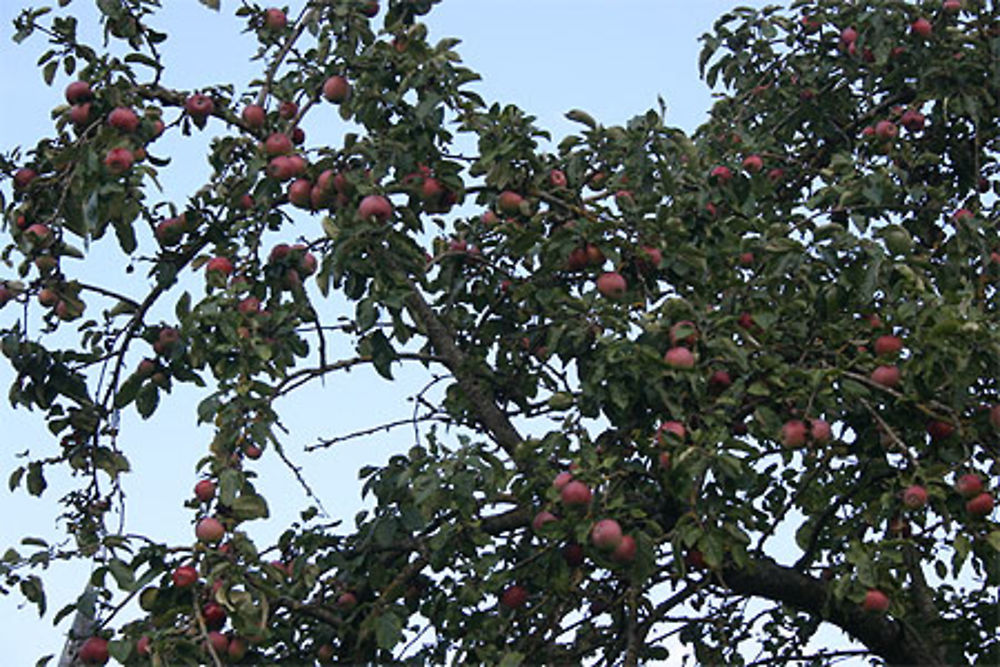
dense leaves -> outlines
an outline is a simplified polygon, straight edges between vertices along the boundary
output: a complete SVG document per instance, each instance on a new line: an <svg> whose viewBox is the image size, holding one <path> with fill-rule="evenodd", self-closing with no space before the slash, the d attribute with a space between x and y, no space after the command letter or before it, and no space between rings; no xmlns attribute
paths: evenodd
<svg viewBox="0 0 1000 667"><path fill-rule="evenodd" d="M579 109L566 114L580 129L544 151L549 135L525 110L480 99L451 39L431 44L421 20L431 0L310 2L297 19L246 3L235 11L258 38L262 75L252 83L191 80L186 91L163 88L153 1L98 2L106 35L127 50L123 58L80 43L72 15L26 10L18 20L18 41L44 29L55 46L39 63L47 82L61 70L82 80L55 110L53 135L0 162L14 189L5 209L4 352L17 375L9 394L13 406L39 409L59 445L11 474L9 486L44 496L46 469L69 465L82 484L61 501L74 546L66 552L28 538L0 562L5 582L46 613L43 579L29 572L53 558L94 558L93 589L78 602L121 662L297 662L307 661L636 662L667 658L680 640L702 664L743 664L759 650L776 662L804 659L825 623L842 629L852 650L894 664L996 663L1000 535L994 512L1000 440L1000 236L998 232L998 18L995 3L814 0L724 15L703 39L702 75L722 92L707 123L689 137L651 110L610 128ZM285 457L276 402L329 373L369 364L386 379L415 361L445 387L440 404L418 401L419 443L380 467L359 471L374 505L350 526L331 525L312 507L271 546L255 543L251 523L270 516L250 462L265 454ZM131 454L117 442L119 410L154 420L177 383L201 387L197 418L216 429L199 468L216 486L188 502L198 538L185 546L117 534L109 517ZM185 201L159 201L157 175L176 166L155 147L163 132L212 132L209 181ZM149 277L142 285L91 285L66 258L92 260L110 246ZM311 145L298 123L332 105L350 127L339 146ZM119 598L136 594L145 617L115 619ZM179 566L195 567L197 582L177 584Z"/></svg>

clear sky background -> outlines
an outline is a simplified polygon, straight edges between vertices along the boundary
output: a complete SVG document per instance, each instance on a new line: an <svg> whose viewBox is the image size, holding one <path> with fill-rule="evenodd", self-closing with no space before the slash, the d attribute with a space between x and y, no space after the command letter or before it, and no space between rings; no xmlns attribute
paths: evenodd
<svg viewBox="0 0 1000 667"><path fill-rule="evenodd" d="M582 108L606 125L619 124L656 105L658 94L668 103L667 123L691 131L705 119L712 97L697 75L698 39L719 15L737 5L763 6L763 2L715 0L447 0L426 18L433 40L454 35L464 40L459 49L466 63L484 77L477 89L487 100L520 105L558 140L579 127L562 118L567 109ZM403 399L417 387L423 373L400 370L401 383L391 385L364 370L329 379L322 388L318 383L278 407L292 434L284 441L294 461L305 466L304 476L333 516L349 520L361 505L356 472L363 465L384 463L391 454L413 444L412 431L404 429L305 455L303 445L408 415L413 407ZM178 543L190 542L192 513L182 506L197 478L193 463L206 452L212 429L195 427L196 392L181 388L148 423L129 412L123 416L120 444L132 459L135 471L124 480L128 500L125 532L153 534L157 539ZM239 2L223 0L220 14L202 8L196 0L170 0L153 25L171 35L163 48L168 66L165 84L187 89L231 81L241 93L259 72L260 63L249 62L255 43L232 15ZM20 46L13 45L11 24L23 0L0 0L0 151L31 144L52 131L51 108L63 102L62 91L69 79L63 76L47 88L35 63L48 44L40 34ZM41 621L32 607L17 611L18 595L0 598L0 637L6 638L3 664L27 666L46 653L59 653L67 623L54 630L50 616L82 591L88 568L55 565L47 574L50 614ZM15 545L24 534L58 541L56 500L74 481L54 474L42 500L0 489L0 549ZM157 144L160 153L171 153L175 162L162 173L166 196L179 203L204 183L209 170L205 157L208 138L224 129L213 120L206 131L186 139L166 137ZM269 452L252 466L262 474L259 486L270 502L273 519L253 524L251 533L265 545L305 506L304 496L287 469ZM28 449L35 458L56 452L59 444L44 430L39 414L13 413L5 401L0 402L0 482L23 460L15 457ZM335 112L328 110L328 124L316 113L304 123L310 145L325 141L340 144ZM94 3L78 0L71 5L92 45L99 45ZM94 254L102 276L119 275L124 286L140 278L126 276L120 257ZM5 392L13 375L5 360L0 360L0 386ZM316 232L316 219L302 221L295 234ZM0 313L0 323L9 324L16 315L10 308ZM187 284L200 295L201 277ZM14 273L0 266L0 279ZM294 1L291 16L302 5Z"/></svg>

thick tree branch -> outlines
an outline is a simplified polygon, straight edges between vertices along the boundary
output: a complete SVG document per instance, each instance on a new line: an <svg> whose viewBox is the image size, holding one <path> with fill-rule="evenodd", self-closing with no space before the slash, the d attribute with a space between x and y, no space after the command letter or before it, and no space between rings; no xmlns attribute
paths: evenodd
<svg viewBox="0 0 1000 667"><path fill-rule="evenodd" d="M823 582L766 558L755 560L752 566L745 568L726 568L723 574L724 583L734 592L744 595L758 596L786 604L800 611L820 617L839 627L891 665L943 665L935 649L927 645L924 639L900 622L891 618L866 612L860 606L848 601L840 601L832 598Z"/></svg>

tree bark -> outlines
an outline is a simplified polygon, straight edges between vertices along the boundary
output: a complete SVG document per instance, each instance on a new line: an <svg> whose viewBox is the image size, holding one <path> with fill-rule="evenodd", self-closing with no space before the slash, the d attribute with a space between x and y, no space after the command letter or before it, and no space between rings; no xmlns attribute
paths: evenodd
<svg viewBox="0 0 1000 667"><path fill-rule="evenodd" d="M939 658L937 647L930 646L904 624L891 618L866 612L859 606L847 601L836 601L829 597L826 583L763 557L747 568L726 568L722 575L725 585L737 594L757 596L786 604L801 611L815 615L837 626L891 665L945 665Z"/></svg>

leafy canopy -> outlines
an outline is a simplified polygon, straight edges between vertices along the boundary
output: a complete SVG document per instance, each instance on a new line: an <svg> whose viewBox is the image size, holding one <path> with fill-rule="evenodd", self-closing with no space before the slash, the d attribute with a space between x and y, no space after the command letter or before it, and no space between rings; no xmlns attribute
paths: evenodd
<svg viewBox="0 0 1000 667"><path fill-rule="evenodd" d="M650 109L622 126L606 126L579 109L566 114L580 129L547 150L549 135L521 108L483 102L451 39L430 44L422 20L432 0L311 0L295 15L243 2L235 11L257 42L258 79L218 83L184 72L187 89L166 88L154 0L98 1L106 45L85 45L67 0L54 9L26 10L17 18L17 42L42 33L53 45L38 64L50 84L60 72L79 78L54 109L52 134L0 158L0 171L12 181L4 207L3 353L16 373L9 401L44 418L53 437L9 476L10 487L43 497L52 469L73 469L79 486L60 500L69 549L29 539L0 562L4 592L18 591L45 613L44 565L57 558L94 560L91 588L55 620L77 612L81 658L100 663L103 645L124 664L339 661L643 662L684 649L702 663L744 664L756 651L775 662L834 659L835 649L809 652L825 623L844 631L846 652L904 665L1000 662L996 608L1000 535L993 511L1000 426L1000 239L997 232L998 18L994 1L813 0L724 15L703 39L701 74L721 93L708 121L690 137ZM269 518L268 500L256 488L255 458L287 456L276 402L334 373L370 365L389 382L402 364L423 366L441 401L417 400L414 447L360 473L375 504L350 526L333 526L312 506L270 546L253 540L252 523ZM120 533L115 518L120 476L130 473L131 442L118 425L122 410L156 421L175 386L199 387L198 419L215 430L196 465L201 482L187 503L195 528L186 545ZM209 133L211 177L185 200L163 200L156 177L184 166L158 151L164 133ZM337 111L346 128L338 145L315 145L299 128L307 117L335 122ZM120 254L133 277L93 271L99 253ZM135 595L144 615L128 621L116 613ZM328 456L335 438L310 448Z"/></svg>

